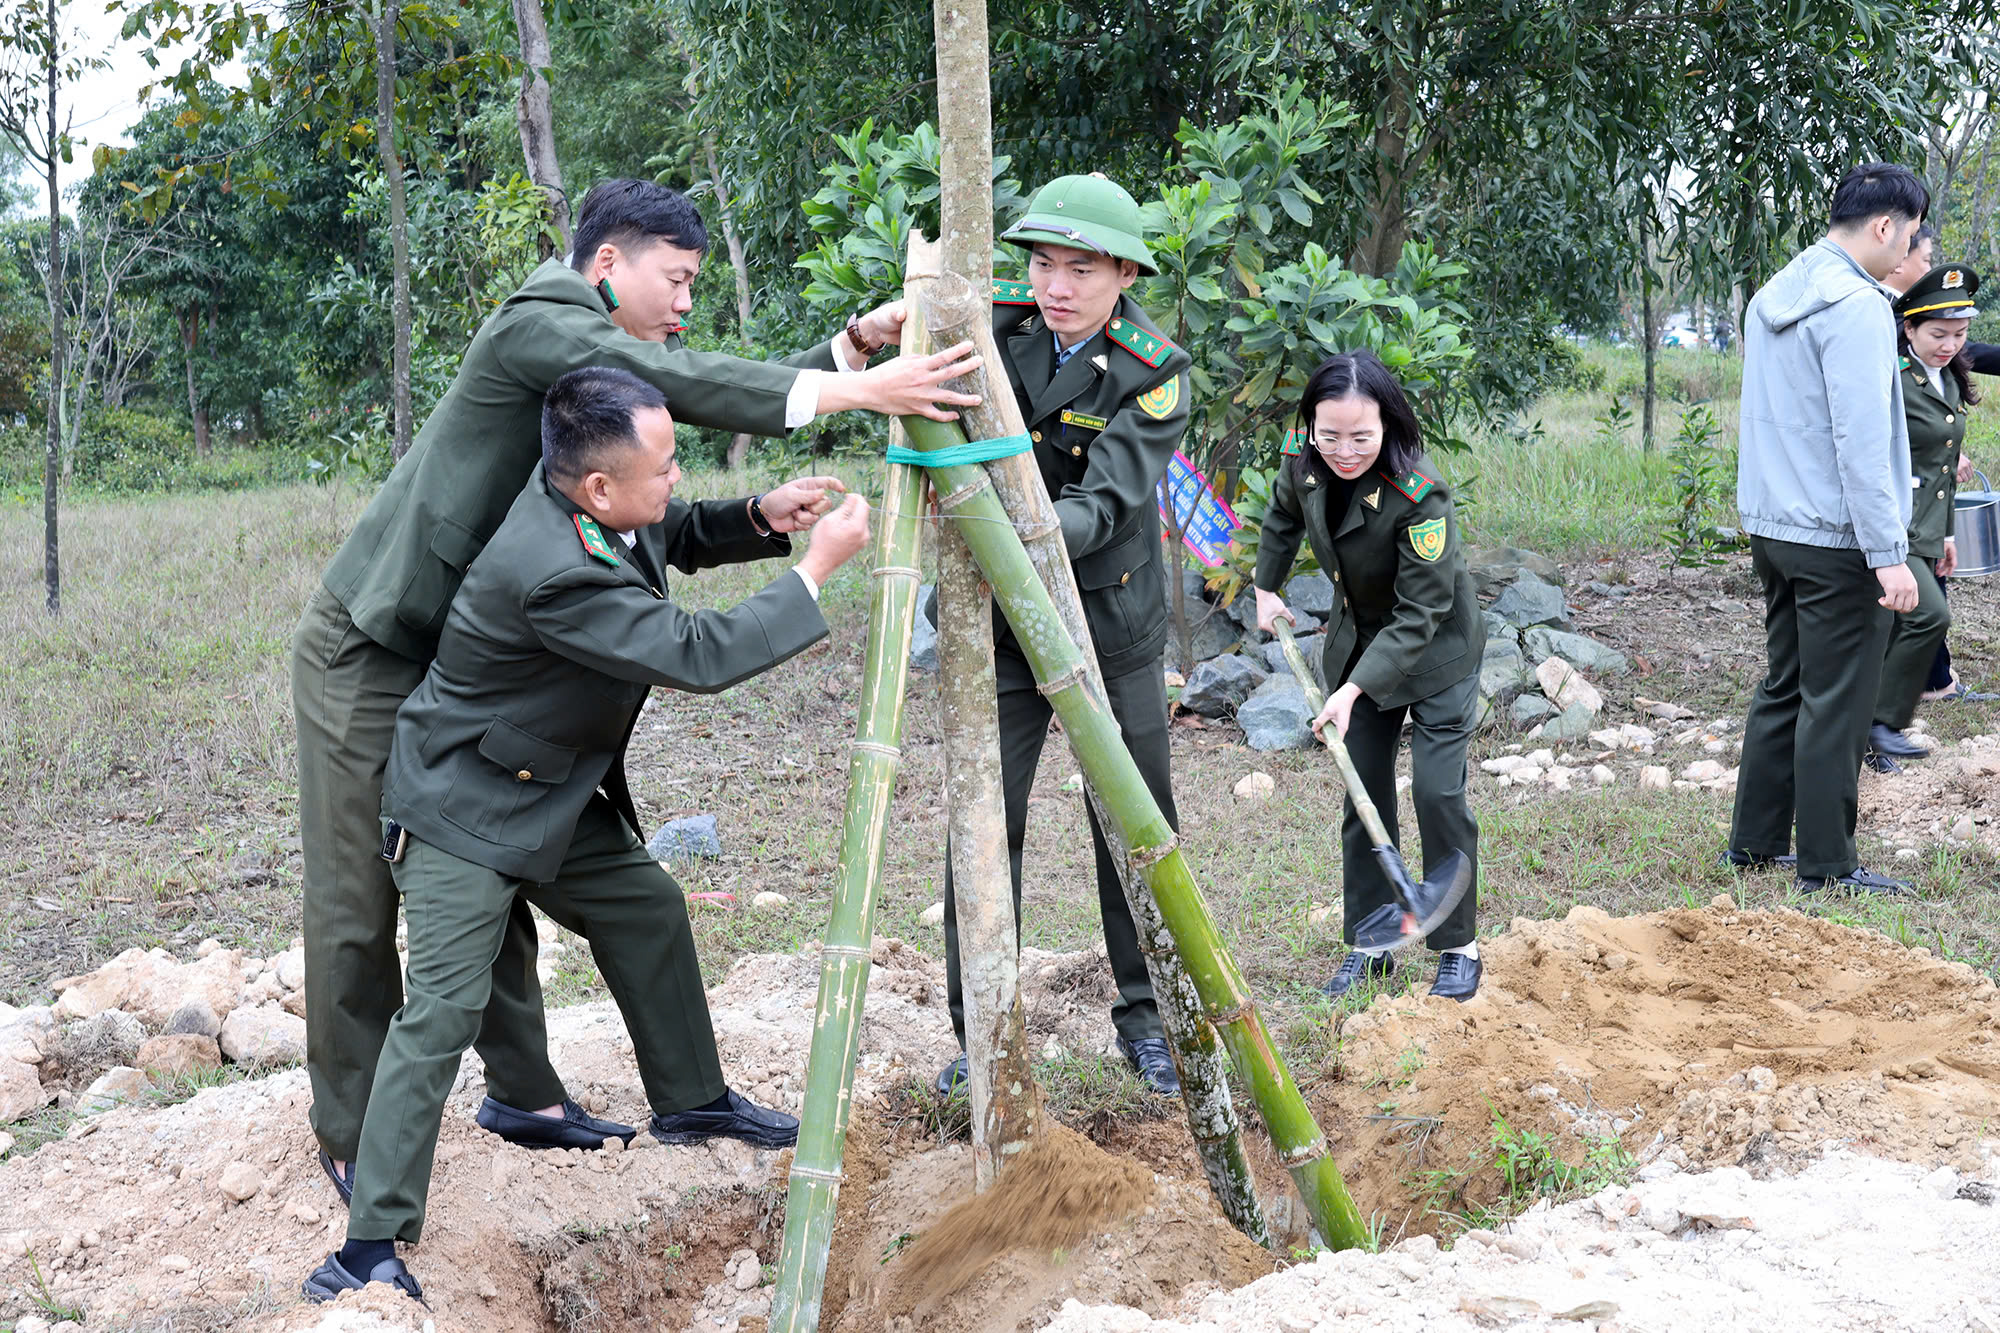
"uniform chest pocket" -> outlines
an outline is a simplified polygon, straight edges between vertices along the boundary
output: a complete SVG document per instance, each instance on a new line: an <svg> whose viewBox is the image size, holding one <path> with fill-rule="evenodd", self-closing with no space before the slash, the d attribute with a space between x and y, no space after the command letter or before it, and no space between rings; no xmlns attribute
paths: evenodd
<svg viewBox="0 0 2000 1333"><path fill-rule="evenodd" d="M439 810L446 819L485 841L529 851L538 850L546 839L551 805L572 770L577 750L540 739L498 717L489 724L477 747L477 759L462 754Z"/></svg>
<svg viewBox="0 0 2000 1333"><path fill-rule="evenodd" d="M1164 583L1158 538L1152 526L1142 524L1137 531L1112 545L1074 560L1074 571L1099 655L1111 656L1144 639L1158 624L1164 608Z"/></svg>
<svg viewBox="0 0 2000 1333"><path fill-rule="evenodd" d="M466 570L483 548L484 543L472 530L450 519L442 519L399 598L396 613L399 620L415 629L438 629Z"/></svg>

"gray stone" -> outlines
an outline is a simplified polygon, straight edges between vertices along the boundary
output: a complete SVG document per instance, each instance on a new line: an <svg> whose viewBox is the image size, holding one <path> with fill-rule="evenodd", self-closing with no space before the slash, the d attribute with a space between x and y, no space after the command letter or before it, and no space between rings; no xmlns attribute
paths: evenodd
<svg viewBox="0 0 2000 1333"><path fill-rule="evenodd" d="M250 1008L240 1007L232 1011L222 1026L219 1045L224 1055L237 1063L253 1065L280 1065L304 1061L306 1026L303 1020L273 1004Z"/></svg>
<svg viewBox="0 0 2000 1333"><path fill-rule="evenodd" d="M1317 743L1310 727L1313 714L1298 683L1288 674L1272 676L1259 686L1237 710L1237 722L1243 727L1249 747L1262 751L1308 748Z"/></svg>
<svg viewBox="0 0 2000 1333"><path fill-rule="evenodd" d="M1610 598L1619 598L1627 596L1633 591L1629 585L1614 585L1601 581L1593 580L1586 584L1586 590L1601 597Z"/></svg>
<svg viewBox="0 0 2000 1333"><path fill-rule="evenodd" d="M214 1038L220 1036L221 1022L214 1011L204 1000L192 1000L178 1007L170 1017L163 1030L163 1035L190 1034Z"/></svg>
<svg viewBox="0 0 2000 1333"><path fill-rule="evenodd" d="M910 668L920 671L935 671L939 669L937 650L937 633L931 618L933 614L934 585L922 585L919 590L917 602L919 610L914 619L909 660Z"/></svg>
<svg viewBox="0 0 2000 1333"><path fill-rule="evenodd" d="M1582 704L1575 704L1543 724L1542 738L1546 740L1571 740L1584 737L1597 726L1597 712Z"/></svg>
<svg viewBox="0 0 2000 1333"><path fill-rule="evenodd" d="M1518 629L1491 609L1482 609L1481 614L1486 638L1490 640L1497 638L1519 641L1519 633Z"/></svg>
<svg viewBox="0 0 2000 1333"><path fill-rule="evenodd" d="M1488 640L1483 651L1479 680L1479 693L1495 706L1503 706L1511 702L1526 688L1527 674L1526 661L1518 645L1510 638Z"/></svg>
<svg viewBox="0 0 2000 1333"><path fill-rule="evenodd" d="M1334 601L1334 586L1329 577L1321 572L1310 572L1293 577L1284 587L1283 594L1287 605L1296 611L1303 611L1323 620L1330 616Z"/></svg>
<svg viewBox="0 0 2000 1333"><path fill-rule="evenodd" d="M78 1106L79 1114L96 1114L123 1106L141 1104L153 1087L146 1074L138 1068L118 1066L107 1071L91 1083Z"/></svg>
<svg viewBox="0 0 2000 1333"><path fill-rule="evenodd" d="M1257 612L1254 588L1245 587L1227 609L1228 617L1241 628L1245 640L1259 646L1273 637L1257 628ZM1325 622L1320 617L1287 601L1287 609L1293 612L1295 635L1320 630Z"/></svg>
<svg viewBox="0 0 2000 1333"><path fill-rule="evenodd" d="M1325 639L1325 633L1317 633L1307 636L1297 636L1295 642L1317 681L1321 678L1323 673L1322 655ZM1271 674L1288 676L1292 674L1281 643L1274 639L1260 646L1260 651Z"/></svg>
<svg viewBox="0 0 2000 1333"><path fill-rule="evenodd" d="M1629 662L1622 653L1586 636L1537 625L1526 630L1524 636L1528 655L1538 662L1554 655L1582 670L1604 674L1621 674L1629 670Z"/></svg>
<svg viewBox="0 0 2000 1333"><path fill-rule="evenodd" d="M1517 580L1504 588L1491 606L1491 610L1509 624L1519 628L1535 625L1551 625L1561 629L1568 629L1567 608L1562 590L1525 571Z"/></svg>
<svg viewBox="0 0 2000 1333"><path fill-rule="evenodd" d="M1562 578L1559 566L1547 558L1529 550L1504 547L1467 547L1464 552L1467 570L1474 578L1480 597L1492 597L1527 571L1543 581L1560 584Z"/></svg>
<svg viewBox="0 0 2000 1333"><path fill-rule="evenodd" d="M1514 700L1509 714L1517 728L1527 729L1553 714L1555 710L1546 699L1537 694L1524 693Z"/></svg>
<svg viewBox="0 0 2000 1333"><path fill-rule="evenodd" d="M1239 654L1227 654L1198 664L1189 674L1179 700L1183 709L1209 717L1223 717L1232 713L1270 674L1261 666Z"/></svg>
<svg viewBox="0 0 2000 1333"><path fill-rule="evenodd" d="M669 821L657 831L647 845L648 853L658 860L690 860L697 857L714 858L723 855L716 818L708 813Z"/></svg>
<svg viewBox="0 0 2000 1333"><path fill-rule="evenodd" d="M1180 663L1177 633L1170 620L1165 655L1167 665L1190 671L1193 665L1233 651L1239 644L1241 636L1237 626L1226 612L1202 602L1201 608L1209 614L1191 622L1192 652L1189 662ZM1191 616L1196 608L1190 606Z"/></svg>
<svg viewBox="0 0 2000 1333"><path fill-rule="evenodd" d="M1188 565L1181 568L1181 583L1190 617L1198 617L1205 613L1212 600L1200 568ZM1171 616L1174 605L1174 583L1170 569L1168 576L1163 582L1163 603Z"/></svg>

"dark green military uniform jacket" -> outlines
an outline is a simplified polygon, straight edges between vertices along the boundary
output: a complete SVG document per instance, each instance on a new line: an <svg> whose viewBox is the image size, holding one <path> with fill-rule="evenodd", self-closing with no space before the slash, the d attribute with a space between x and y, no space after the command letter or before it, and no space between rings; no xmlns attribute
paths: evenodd
<svg viewBox="0 0 2000 1333"><path fill-rule="evenodd" d="M1943 392L1933 387L1923 365L1906 356L1901 362L1904 407L1911 451L1912 513L1909 530L1910 555L1935 560L1943 556L1943 541L1955 533L1956 471L1966 430L1966 418L1957 383L1948 369L1941 376Z"/></svg>
<svg viewBox="0 0 2000 1333"><path fill-rule="evenodd" d="M1110 320L1057 371L1054 338L1040 317L1028 283L996 281L992 323L1000 352L1034 445L1033 454L1055 506L1103 673L1114 677L1142 667L1159 655L1168 631L1157 487L1185 433L1191 395L1186 371L1193 358L1163 335L1137 303L1122 295ZM1010 629L995 610L995 644L1020 652Z"/></svg>
<svg viewBox="0 0 2000 1333"><path fill-rule="evenodd" d="M463 572L501 522L539 456L542 396L561 374L587 365L629 370L664 391L677 423L774 436L783 435L787 396L801 368L833 369L831 350L824 344L778 365L686 350L675 336L658 343L632 337L613 323L596 289L558 259L541 265L481 328L468 349L452 384L330 565L322 581L368 638L418 663L430 659Z"/></svg>
<svg viewBox="0 0 2000 1333"><path fill-rule="evenodd" d="M1257 587L1275 593L1289 575L1303 535L1336 588L1323 655L1324 677L1333 687L1351 680L1380 708L1404 707L1464 679L1479 670L1484 636L1474 585L1464 566L1454 509L1449 493L1425 460L1400 478L1379 470L1363 475L1337 531L1328 529L1329 470L1285 457L1264 518L1254 582Z"/></svg>
<svg viewBox="0 0 2000 1333"><path fill-rule="evenodd" d="M422 841L499 872L539 883L555 877L588 798L601 786L639 833L622 768L627 739L652 685L713 693L782 662L828 634L827 627L802 579L788 573L730 611L687 612L676 607L618 535L600 532L567 497L548 485L539 464L455 596L429 673L400 709L384 786L384 813ZM636 534L653 569L697 569L784 554L790 540L756 534L742 500L691 504L675 499L663 521Z"/></svg>

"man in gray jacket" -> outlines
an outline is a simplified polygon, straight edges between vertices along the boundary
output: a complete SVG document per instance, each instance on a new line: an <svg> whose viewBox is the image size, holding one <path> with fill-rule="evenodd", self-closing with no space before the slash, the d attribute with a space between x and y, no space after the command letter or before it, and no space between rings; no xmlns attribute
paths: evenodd
<svg viewBox="0 0 2000 1333"><path fill-rule="evenodd" d="M1927 187L1905 167L1873 162L1849 170L1833 194L1830 231L1756 293L1745 316L1738 501L1767 606L1767 674L1754 695L1746 721L1728 862L1742 867L1785 860L1796 821L1798 881L1807 892L1902 893L1909 886L1859 866L1855 844L1859 774L1892 615L1913 609L1918 591L1905 563L1911 503L1910 466L1890 298L1879 282L1903 261L1930 202Z"/></svg>

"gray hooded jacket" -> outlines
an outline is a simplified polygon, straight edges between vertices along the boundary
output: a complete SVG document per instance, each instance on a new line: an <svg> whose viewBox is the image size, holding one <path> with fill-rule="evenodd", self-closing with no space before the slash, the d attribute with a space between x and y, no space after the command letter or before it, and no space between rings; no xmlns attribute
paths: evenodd
<svg viewBox="0 0 2000 1333"><path fill-rule="evenodd" d="M1910 454L1897 363L1895 321L1886 292L1843 248L1825 238L1799 255L1756 294L1746 315L1739 449L1738 501L1745 532L1769 539L1828 548L1859 549L1872 569L1904 563L1911 508Z"/></svg>

